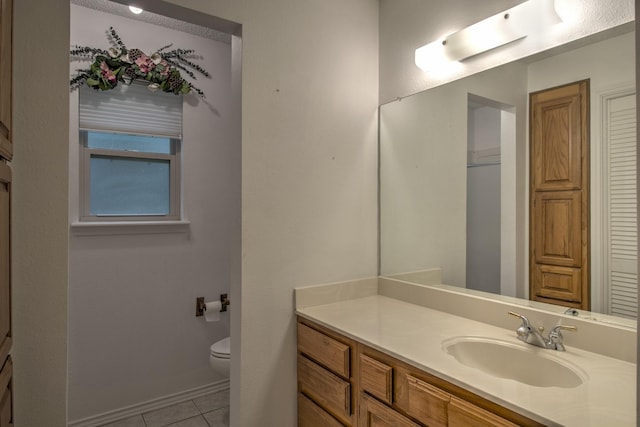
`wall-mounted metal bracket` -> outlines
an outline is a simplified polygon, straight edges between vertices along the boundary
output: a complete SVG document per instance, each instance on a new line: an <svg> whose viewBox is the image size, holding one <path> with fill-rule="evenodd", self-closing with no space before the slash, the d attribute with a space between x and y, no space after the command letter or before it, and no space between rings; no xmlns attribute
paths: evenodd
<svg viewBox="0 0 640 427"><path fill-rule="evenodd" d="M199 317L204 315L205 307L204 297L197 297L196 302L196 317Z"/></svg>
<svg viewBox="0 0 640 427"><path fill-rule="evenodd" d="M227 310L227 308L230 304L230 299L229 301L228 296L225 292L225 294L220 294L221 308L220 312L226 312Z"/></svg>
<svg viewBox="0 0 640 427"><path fill-rule="evenodd" d="M196 297L196 317L203 316L206 309L205 300L204 302L204 297ZM227 293L220 295L221 308L219 312L225 312L229 309L226 308L231 304Z"/></svg>

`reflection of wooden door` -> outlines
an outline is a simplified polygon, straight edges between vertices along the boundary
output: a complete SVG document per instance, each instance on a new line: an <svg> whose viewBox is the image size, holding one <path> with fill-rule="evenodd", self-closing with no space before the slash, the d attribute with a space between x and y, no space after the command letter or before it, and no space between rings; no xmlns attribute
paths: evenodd
<svg viewBox="0 0 640 427"><path fill-rule="evenodd" d="M530 194L530 298L534 300L590 310L589 272L589 81L585 80L571 84L530 94L530 141L531 147Z"/></svg>

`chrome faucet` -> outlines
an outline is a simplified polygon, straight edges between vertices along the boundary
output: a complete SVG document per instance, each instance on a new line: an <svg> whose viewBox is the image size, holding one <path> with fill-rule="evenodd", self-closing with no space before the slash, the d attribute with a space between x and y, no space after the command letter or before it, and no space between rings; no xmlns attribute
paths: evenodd
<svg viewBox="0 0 640 427"><path fill-rule="evenodd" d="M575 326L559 325L555 325L549 333L549 337L547 343L547 348L559 351L565 351L565 347L563 343L563 337L560 331L563 330L573 331L577 331L577 328Z"/></svg>
<svg viewBox="0 0 640 427"><path fill-rule="evenodd" d="M510 311L508 313L513 316L518 317L522 320L522 325L518 327L516 331L518 339L526 343L537 346L542 348L551 349L559 351L565 351L561 330L577 331L576 326L557 325L553 327L549 334L548 338L545 339L542 334L544 327L534 328L526 317L520 314Z"/></svg>

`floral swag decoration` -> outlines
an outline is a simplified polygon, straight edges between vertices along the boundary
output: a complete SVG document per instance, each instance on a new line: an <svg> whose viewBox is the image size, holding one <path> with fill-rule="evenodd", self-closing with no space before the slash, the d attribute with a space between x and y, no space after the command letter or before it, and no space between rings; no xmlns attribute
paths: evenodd
<svg viewBox="0 0 640 427"><path fill-rule="evenodd" d="M77 70L76 74L70 81L71 90L76 89L84 84L96 90L110 90L115 88L119 82L129 85L136 80L140 80L148 82L147 88L152 91L159 90L177 95L190 93L192 90L204 99L204 92L181 76L180 69L192 79L196 79L194 71L207 77L211 75L200 66L188 60L186 56L193 55L195 51L191 49L176 49L165 51L173 45L164 46L149 56L138 49L128 49L111 26L108 33L110 40L114 46L106 50L92 47L76 46L70 50L70 55L74 57L94 59L89 68Z"/></svg>

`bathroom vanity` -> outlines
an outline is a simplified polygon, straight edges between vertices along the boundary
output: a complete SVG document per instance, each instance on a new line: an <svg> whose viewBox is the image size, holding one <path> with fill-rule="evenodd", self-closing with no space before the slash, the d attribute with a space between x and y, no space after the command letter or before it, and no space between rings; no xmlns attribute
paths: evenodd
<svg viewBox="0 0 640 427"><path fill-rule="evenodd" d="M344 425L375 426L380 424L399 426L451 426L470 425L479 427L486 426L538 426L542 424L518 414L427 372L416 368L394 357L324 328L304 318L298 318L298 334L299 426L339 426Z"/></svg>
<svg viewBox="0 0 640 427"><path fill-rule="evenodd" d="M298 414L300 426L522 426L557 425L570 426L635 425L635 363L572 347L569 341L564 352L540 348L518 341L515 330L520 323L512 318L513 329L506 329L384 295L373 286L363 296L338 292L336 298L326 298L332 291L313 289L320 297L315 305L298 293L306 288L297 289L298 382ZM559 371L547 372L549 366ZM498 349L493 354L486 349Z"/></svg>

